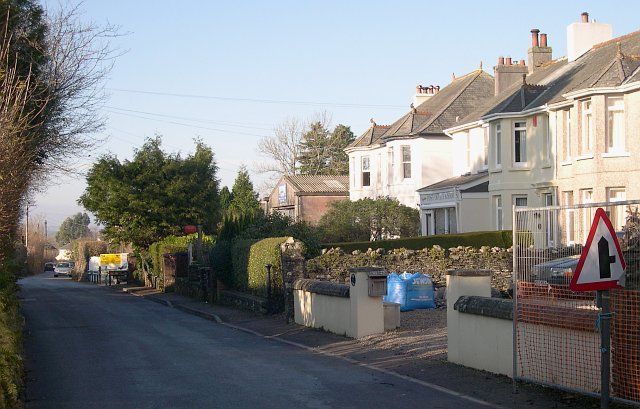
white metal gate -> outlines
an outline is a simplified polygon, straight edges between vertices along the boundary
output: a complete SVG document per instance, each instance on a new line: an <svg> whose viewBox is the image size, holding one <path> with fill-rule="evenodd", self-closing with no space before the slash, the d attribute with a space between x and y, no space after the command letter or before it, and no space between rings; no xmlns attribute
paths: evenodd
<svg viewBox="0 0 640 409"><path fill-rule="evenodd" d="M596 323L598 312L595 300L595 292L574 292L569 289L569 283L588 233L596 209L602 207L609 216L618 236L627 265L625 289L611 291L611 306L614 314L611 323L611 374L612 396L621 401L638 405L640 398L640 201L622 201L568 206L550 206L539 208L513 208L514 303L514 378L597 396L600 391L600 341Z"/></svg>

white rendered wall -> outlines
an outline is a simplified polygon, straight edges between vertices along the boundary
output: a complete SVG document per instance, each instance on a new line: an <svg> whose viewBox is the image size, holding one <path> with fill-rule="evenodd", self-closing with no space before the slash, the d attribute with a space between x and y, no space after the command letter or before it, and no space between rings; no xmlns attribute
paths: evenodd
<svg viewBox="0 0 640 409"><path fill-rule="evenodd" d="M597 44L609 40L613 38L613 30L610 24L591 22L586 23L580 22L574 22L567 27L567 56L569 62L574 61Z"/></svg>

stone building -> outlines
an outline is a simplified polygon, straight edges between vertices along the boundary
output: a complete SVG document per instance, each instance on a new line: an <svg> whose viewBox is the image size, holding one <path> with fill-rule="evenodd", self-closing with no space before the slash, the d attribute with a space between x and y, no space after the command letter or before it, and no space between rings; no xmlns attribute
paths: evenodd
<svg viewBox="0 0 640 409"><path fill-rule="evenodd" d="M276 212L289 217L295 221L303 221L316 225L332 203L337 201L348 200L349 196L348 183L348 176L304 175L283 175L265 201L264 206L267 215Z"/></svg>

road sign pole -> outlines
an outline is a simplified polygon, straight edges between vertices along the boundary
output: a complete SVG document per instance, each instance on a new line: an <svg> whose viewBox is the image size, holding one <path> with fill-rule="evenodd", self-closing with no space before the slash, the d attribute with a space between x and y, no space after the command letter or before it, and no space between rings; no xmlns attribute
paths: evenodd
<svg viewBox="0 0 640 409"><path fill-rule="evenodd" d="M610 304L610 294L609 290L597 290L597 300L598 306L602 309L598 317L598 325L601 337L601 389L600 393L601 399L601 409L608 409L610 400L610 321L611 317Z"/></svg>

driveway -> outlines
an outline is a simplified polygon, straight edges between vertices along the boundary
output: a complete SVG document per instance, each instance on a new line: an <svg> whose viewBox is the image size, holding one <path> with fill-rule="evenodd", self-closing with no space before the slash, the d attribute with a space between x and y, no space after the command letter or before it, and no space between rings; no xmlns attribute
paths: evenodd
<svg viewBox="0 0 640 409"><path fill-rule="evenodd" d="M26 408L337 408L397 408L418 407L441 408L473 408L488 407L479 402L362 367L344 361L245 333L136 297L101 287L45 274L20 280L21 298L26 321L25 346L27 375Z"/></svg>

